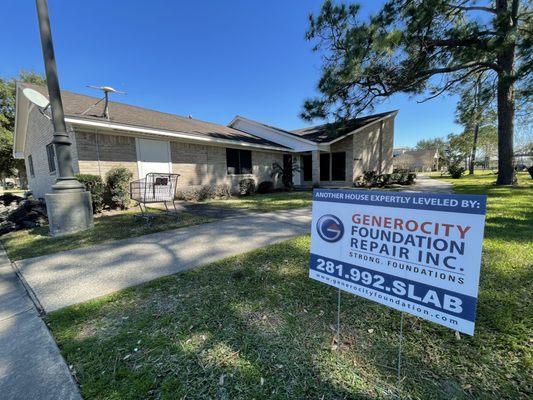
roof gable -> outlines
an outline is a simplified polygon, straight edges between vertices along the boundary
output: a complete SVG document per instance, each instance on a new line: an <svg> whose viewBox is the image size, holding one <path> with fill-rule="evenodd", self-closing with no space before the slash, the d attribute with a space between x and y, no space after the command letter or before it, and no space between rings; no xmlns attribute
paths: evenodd
<svg viewBox="0 0 533 400"><path fill-rule="evenodd" d="M395 111L391 111L343 121L318 125L291 131L291 133L305 139L318 143L326 143L338 140L352 133L357 130L387 117L396 115L398 111L396 109Z"/></svg>

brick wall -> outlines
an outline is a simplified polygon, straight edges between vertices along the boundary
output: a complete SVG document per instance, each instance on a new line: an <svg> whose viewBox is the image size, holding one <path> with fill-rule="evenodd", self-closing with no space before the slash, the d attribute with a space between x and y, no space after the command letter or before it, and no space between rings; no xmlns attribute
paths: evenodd
<svg viewBox="0 0 533 400"><path fill-rule="evenodd" d="M281 185L281 179L277 179L270 176L273 162L283 163L283 155L280 153L252 151L252 174L232 175L227 175L226 154L226 147L210 146L171 141L171 146L172 172L180 174L179 182L178 186L214 185L221 184L229 184L233 191L238 187L238 183L241 179L250 177L254 179L257 184L263 181L268 180L274 181L277 186Z"/></svg>
<svg viewBox="0 0 533 400"><path fill-rule="evenodd" d="M134 179L138 179L138 171L135 138L129 136L102 134L101 132L76 129L76 140L79 163L79 168L82 173L89 174L99 175L104 179L106 173L111 169L117 167L124 167L130 170L133 174Z"/></svg>
<svg viewBox="0 0 533 400"><path fill-rule="evenodd" d="M170 147L172 166L172 172L180 174L178 185L182 187L189 186L228 184L235 190L239 181L245 177L252 177L258 183L264 180L271 180L280 185L281 179L270 178L272 163L277 162L282 163L283 157L281 153L252 151L253 174L247 175L227 175L226 156L226 147L212 146L174 141L170 141ZM135 137L131 136L112 135L88 130L76 130L76 137L80 172L99 175L103 177L112 168L120 166L128 168L134 174L134 179L138 179L138 170Z"/></svg>
<svg viewBox="0 0 533 400"><path fill-rule="evenodd" d="M393 173L393 158L394 136L394 118L389 118L384 121L383 128L383 144L382 148L383 160L383 173Z"/></svg>
<svg viewBox="0 0 533 400"><path fill-rule="evenodd" d="M394 131L394 118L388 118L382 124L378 123L365 128L352 136L353 144L353 178L356 179L363 174L364 171L371 170L381 173L388 173L392 172L392 168Z"/></svg>
<svg viewBox="0 0 533 400"><path fill-rule="evenodd" d="M48 159L46 150L46 146L52 142L54 132L52 122L41 113L35 106L30 113L28 123L24 155L25 162L28 178L28 185L33 194L37 198L44 198L45 194L51 192L51 188L57 178L57 158L53 159L56 165L56 169L53 173L49 171ZM73 144L71 147L72 158L74 173L78 173L78 164L74 133L71 126L67 124L67 130ZM31 154L32 157L35 176L30 175L30 170L28 158Z"/></svg>

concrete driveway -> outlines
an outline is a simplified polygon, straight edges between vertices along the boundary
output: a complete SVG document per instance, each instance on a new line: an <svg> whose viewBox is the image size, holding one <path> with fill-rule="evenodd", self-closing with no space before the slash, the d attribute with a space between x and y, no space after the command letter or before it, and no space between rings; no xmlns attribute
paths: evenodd
<svg viewBox="0 0 533 400"><path fill-rule="evenodd" d="M295 236L308 233L311 216L309 208L269 213L251 214L186 228L156 233L95 246L57 253L16 262L16 266L30 286L44 310L48 312L85 301L164 276L173 274L184 270L289 239Z"/></svg>

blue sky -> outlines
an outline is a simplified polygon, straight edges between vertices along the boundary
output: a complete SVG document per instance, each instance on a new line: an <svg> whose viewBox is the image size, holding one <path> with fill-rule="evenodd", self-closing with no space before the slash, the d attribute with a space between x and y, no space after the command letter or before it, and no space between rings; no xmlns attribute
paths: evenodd
<svg viewBox="0 0 533 400"><path fill-rule="evenodd" d="M149 1L131 0L93 0L89 2L48 0L61 87L75 92L99 95L85 85L109 85L128 93L123 96L114 96L115 100L181 115L191 114L195 118L226 124L237 114L287 129L295 129L309 124L298 118L304 98L314 95L321 65L320 55L311 51L311 44L304 39L309 13L318 11L322 0L271 0L264 2L245 0L207 0L200 2L153 0ZM15 77L20 69L44 72L34 0L3 0L3 32L10 35L3 42L0 77ZM398 109L395 137L395 146L413 146L419 139L443 136L451 132L460 132L461 128L454 123L455 97L443 97L423 104L399 94L376 108L376 112ZM375 12L382 2L362 1L364 14Z"/></svg>

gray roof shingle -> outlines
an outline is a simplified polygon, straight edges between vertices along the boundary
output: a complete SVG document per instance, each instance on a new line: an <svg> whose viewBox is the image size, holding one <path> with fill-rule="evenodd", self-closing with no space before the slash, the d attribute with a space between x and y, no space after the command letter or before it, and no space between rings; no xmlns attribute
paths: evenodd
<svg viewBox="0 0 533 400"><path fill-rule="evenodd" d="M226 126L148 109L118 102L109 101L109 122L139 127L191 134L213 138L233 141L239 143L276 147L281 150L288 149L281 145ZM108 121L102 117L103 111L103 101L83 115L81 114L97 102L99 98L62 90L61 94L65 116L97 121ZM47 87L18 82L21 87L33 89L48 97Z"/></svg>
<svg viewBox="0 0 533 400"><path fill-rule="evenodd" d="M358 129L384 117L390 114L396 113L398 111L391 111L367 116L348 120L337 123L328 123L291 131L290 133L311 141L318 143L325 143L342 137Z"/></svg>

